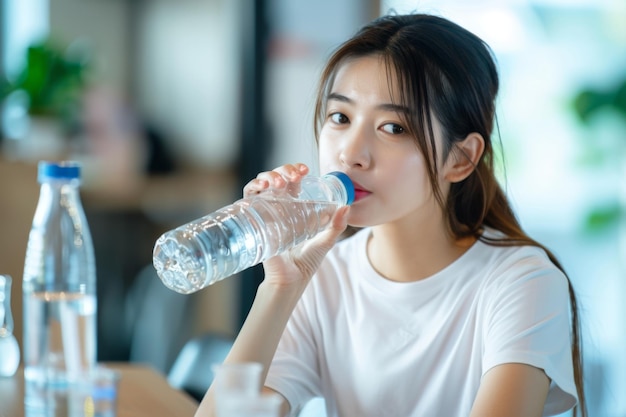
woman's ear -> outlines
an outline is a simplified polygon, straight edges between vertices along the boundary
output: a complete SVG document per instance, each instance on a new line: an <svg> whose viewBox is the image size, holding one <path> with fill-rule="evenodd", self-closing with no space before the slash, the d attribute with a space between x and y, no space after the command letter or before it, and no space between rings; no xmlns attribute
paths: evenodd
<svg viewBox="0 0 626 417"><path fill-rule="evenodd" d="M445 173L444 178L453 183L462 181L472 173L481 157L483 153L485 145L482 135L474 132L469 134L464 140L455 143L453 148L449 155L445 165Z"/></svg>

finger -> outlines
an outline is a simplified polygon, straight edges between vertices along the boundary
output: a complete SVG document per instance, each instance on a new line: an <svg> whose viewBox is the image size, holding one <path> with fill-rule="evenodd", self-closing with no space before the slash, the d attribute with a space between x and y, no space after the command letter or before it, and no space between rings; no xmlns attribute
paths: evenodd
<svg viewBox="0 0 626 417"><path fill-rule="evenodd" d="M297 164L287 164L274 169L275 170L263 172L257 175L257 179L261 179L267 181L268 187L277 190L284 190L286 189L295 196L297 196L299 192L299 184L303 177L309 172L309 168L305 164L299 163Z"/></svg>
<svg viewBox="0 0 626 417"><path fill-rule="evenodd" d="M294 257L290 252L292 259L305 277L310 278L319 267L320 263L328 252L335 244L341 234L347 226L347 222L349 210L349 206L344 206L337 210L331 221L330 226L312 239L306 242L300 247L295 250L299 255ZM305 254L306 252L306 256L301 256Z"/></svg>
<svg viewBox="0 0 626 417"><path fill-rule="evenodd" d="M301 189L300 184L302 180L309 172L309 168L305 164L299 163L298 164L288 165L281 167L280 171L285 178L288 182L286 189L287 193L294 197L298 197Z"/></svg>
<svg viewBox="0 0 626 417"><path fill-rule="evenodd" d="M249 196L257 194L269 188L270 186L269 181L262 179L256 178L247 183L244 187L243 192L244 196Z"/></svg>
<svg viewBox="0 0 626 417"><path fill-rule="evenodd" d="M348 225L348 221L350 209L350 206L343 206L337 209L332 218L329 227L321 233L321 239L328 247L332 247L335 243L339 237L346 229Z"/></svg>
<svg viewBox="0 0 626 417"><path fill-rule="evenodd" d="M297 163L295 164L287 164L277 168L274 171L279 173L287 180L291 182L298 181L304 176L308 174L309 170L308 166L302 163Z"/></svg>
<svg viewBox="0 0 626 417"><path fill-rule="evenodd" d="M303 176L308 175L309 167L302 163L298 163L294 164L286 164L271 171L260 172L257 177L244 186L243 193L245 197L254 195L264 191L270 188L278 189L282 189L288 186L290 182L299 182Z"/></svg>
<svg viewBox="0 0 626 417"><path fill-rule="evenodd" d="M330 229L335 237L335 239L341 235L346 229L348 225L348 221L351 207L348 205L339 208L335 213L331 221Z"/></svg>
<svg viewBox="0 0 626 417"><path fill-rule="evenodd" d="M268 185L268 188L281 188L286 187L287 181L283 175L277 169L272 171L268 171L262 172L257 175L257 179L266 181Z"/></svg>

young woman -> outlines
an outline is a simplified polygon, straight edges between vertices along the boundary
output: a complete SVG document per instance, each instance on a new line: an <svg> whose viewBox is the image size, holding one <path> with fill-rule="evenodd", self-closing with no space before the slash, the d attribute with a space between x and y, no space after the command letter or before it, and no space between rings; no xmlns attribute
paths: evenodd
<svg viewBox="0 0 626 417"><path fill-rule="evenodd" d="M576 301L569 280L551 253L524 233L495 177L492 145L498 77L491 51L479 38L455 24L440 17L419 14L378 18L337 49L322 75L316 109L316 135L318 139L320 172L343 170L356 183L356 202L337 211L329 229L292 251L264 262L265 278L226 362L260 362L265 366L264 386L284 397L283 415L294 415L312 397L323 396L329 416L357 417L368 416L502 417L555 415L575 407L585 416ZM246 195L299 182L309 169L300 163L261 173L243 189ZM198 409L197 416L214 416L211 388ZM361 228L350 237L337 242L348 225Z"/></svg>

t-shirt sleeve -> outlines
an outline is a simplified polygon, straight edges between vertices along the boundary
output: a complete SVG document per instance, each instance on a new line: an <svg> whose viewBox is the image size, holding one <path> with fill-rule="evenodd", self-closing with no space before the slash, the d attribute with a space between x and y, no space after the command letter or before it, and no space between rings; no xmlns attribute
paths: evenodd
<svg viewBox="0 0 626 417"><path fill-rule="evenodd" d="M541 256L529 256L504 270L500 270L498 279L494 279L492 290L487 292L487 318L484 330L485 349L483 356L483 375L494 366L507 363L523 363L542 369L551 380L547 401L544 407L544 416L556 415L571 409L577 402L576 388L574 382L571 350L569 301L567 280L563 273Z"/></svg>
<svg viewBox="0 0 626 417"><path fill-rule="evenodd" d="M320 396L320 385L316 344L314 338L314 330L308 314L308 307L311 301L307 297L310 285L296 306L289 320L278 346L274 357L269 369L265 384L268 387L282 394L287 400L291 407L291 415L296 415L305 404L314 397Z"/></svg>

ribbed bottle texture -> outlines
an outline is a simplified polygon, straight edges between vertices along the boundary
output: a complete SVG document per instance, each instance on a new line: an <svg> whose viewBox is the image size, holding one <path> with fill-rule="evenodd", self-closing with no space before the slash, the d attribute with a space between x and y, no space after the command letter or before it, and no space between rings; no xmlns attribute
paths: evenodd
<svg viewBox="0 0 626 417"><path fill-rule="evenodd" d="M167 287L181 293L192 293L285 251L314 236L326 227L338 207L351 203L354 197L354 188L347 175L340 172L333 172L322 177L308 176L303 179L297 189L289 189L281 193L270 190L248 198L244 198L215 212L165 233L156 242L153 254L153 264L160 278Z"/></svg>
<svg viewBox="0 0 626 417"><path fill-rule="evenodd" d="M27 384L62 387L79 374L90 370L96 363L96 276L94 251L90 232L79 195L80 179L80 166L71 162L39 162L38 173L40 193L28 241L23 278L23 346L24 374Z"/></svg>

